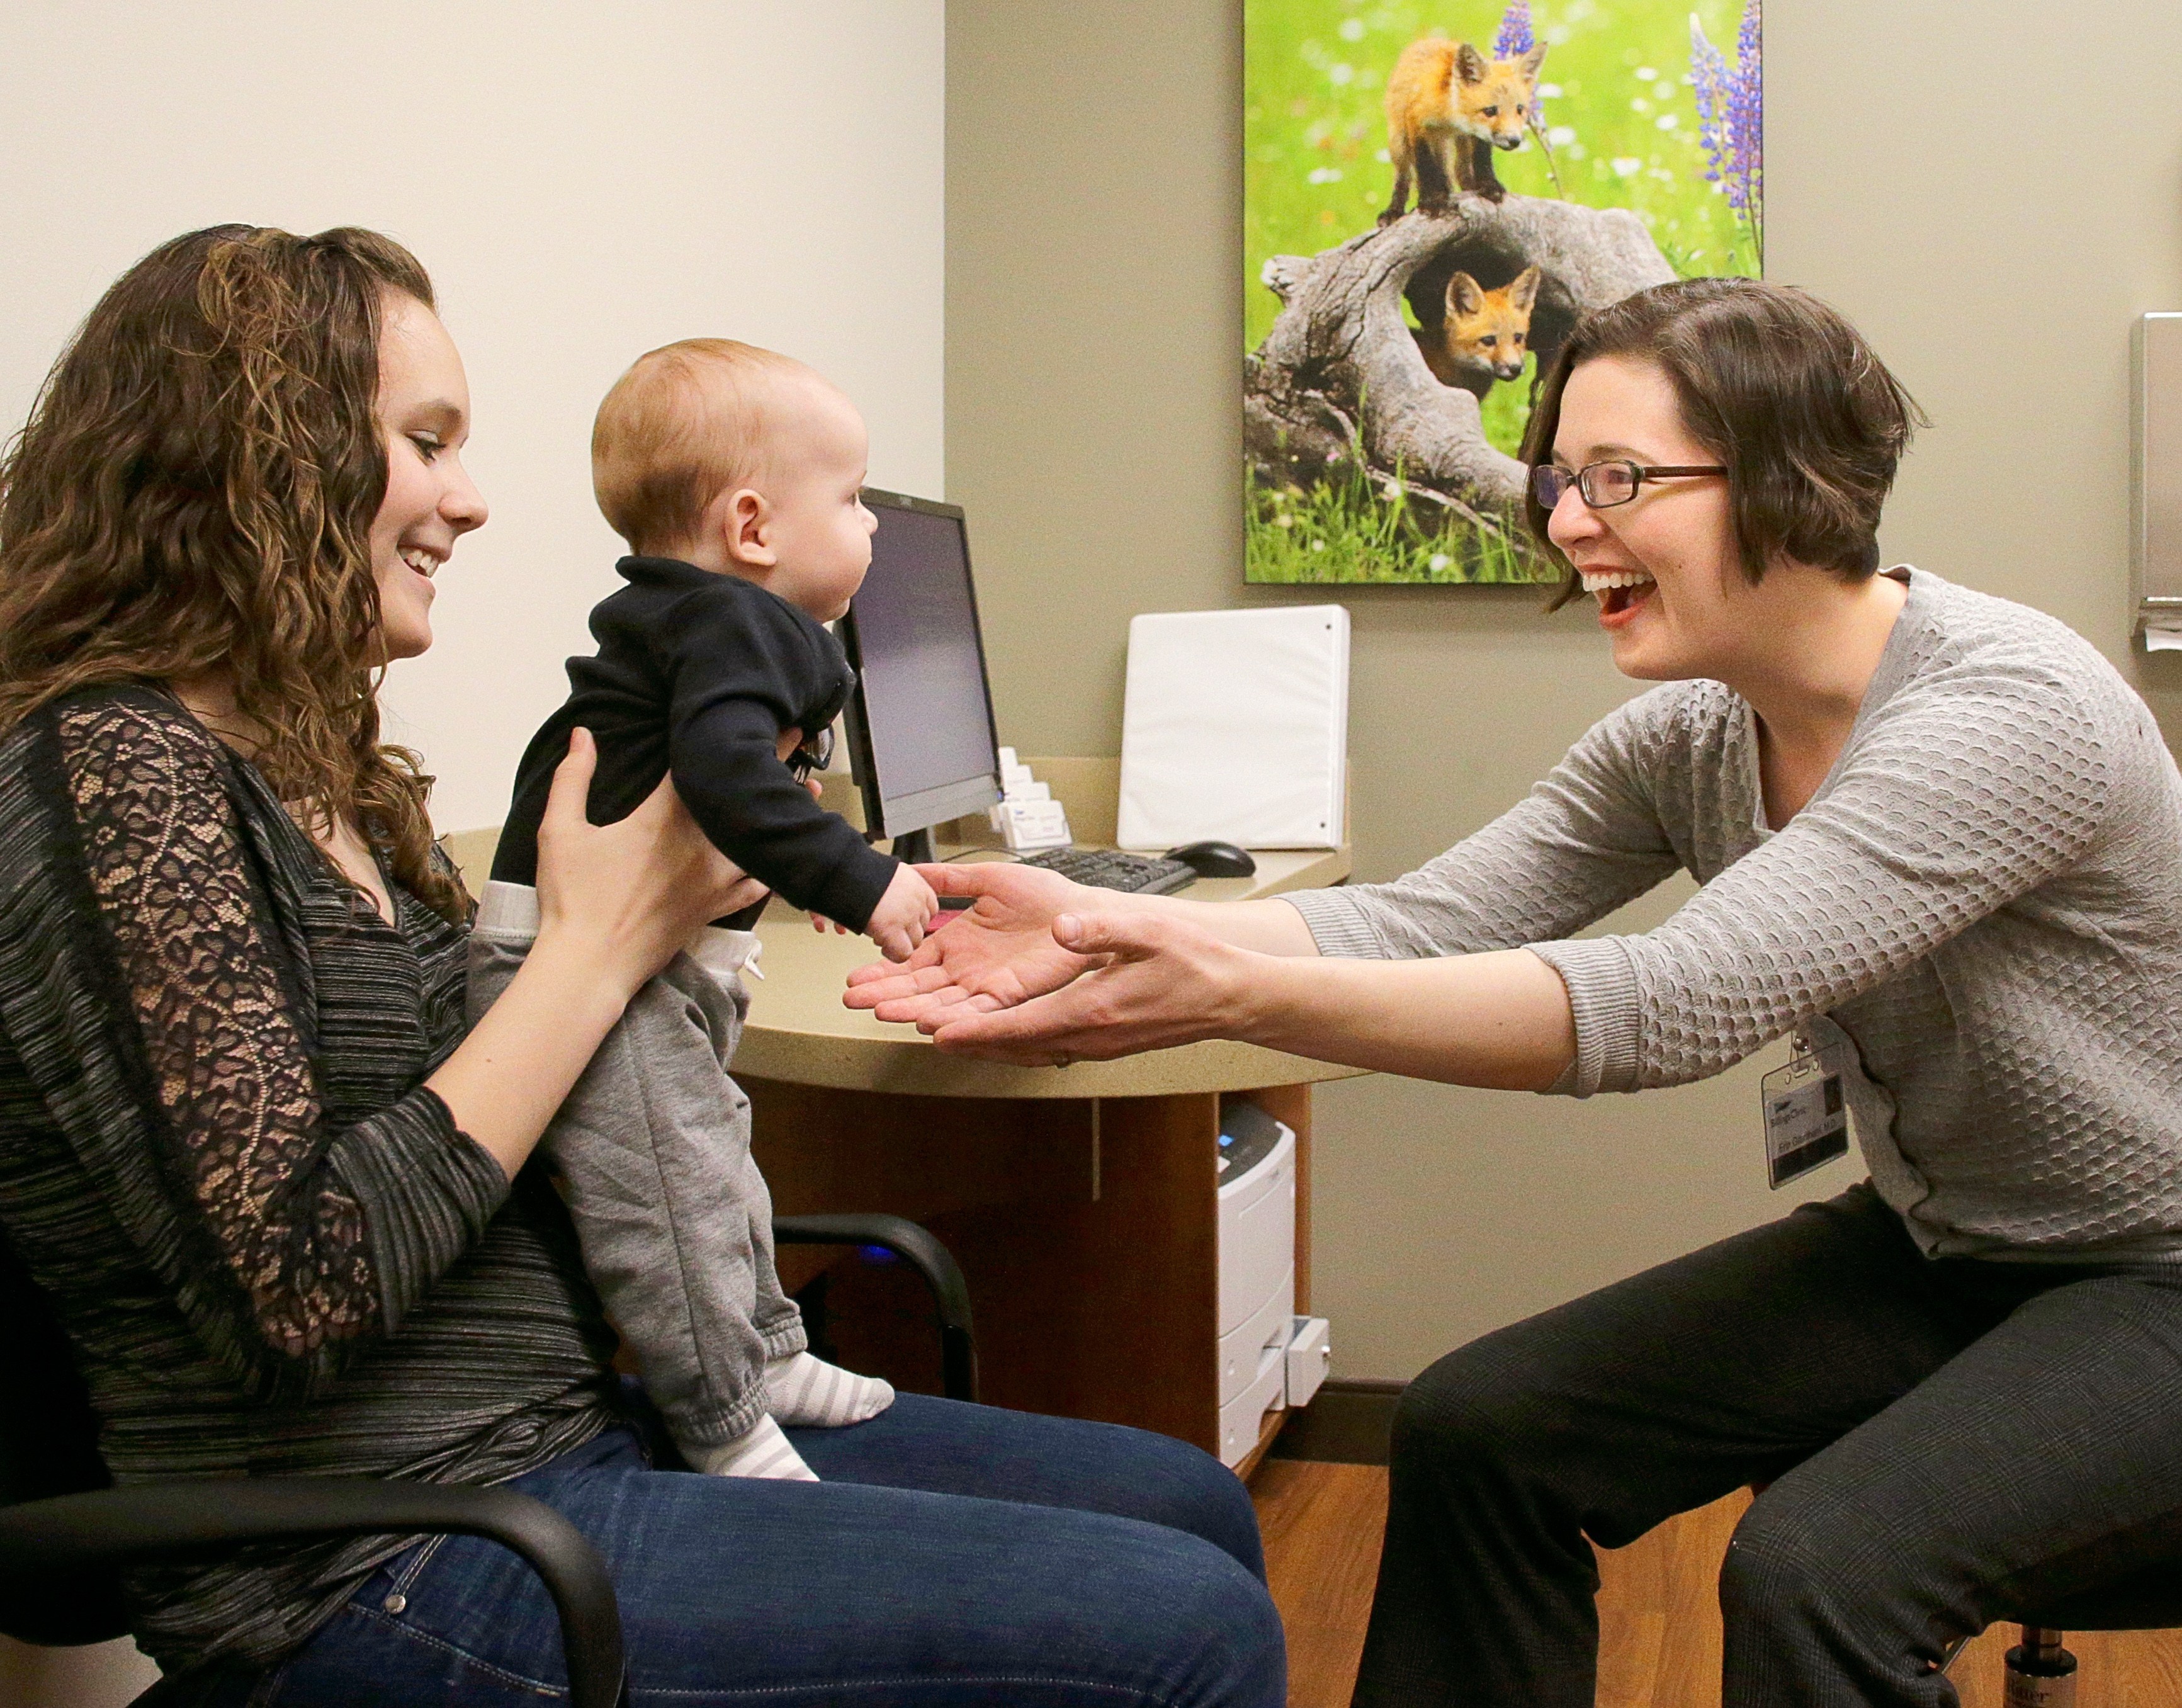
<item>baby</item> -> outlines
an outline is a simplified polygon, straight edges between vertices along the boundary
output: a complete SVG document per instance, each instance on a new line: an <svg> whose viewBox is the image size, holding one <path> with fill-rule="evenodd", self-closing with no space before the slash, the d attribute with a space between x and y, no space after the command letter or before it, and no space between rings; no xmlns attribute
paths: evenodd
<svg viewBox="0 0 2182 1708"><path fill-rule="evenodd" d="M925 881L817 804L802 779L851 690L853 673L824 624L842 615L868 568L874 519L860 501L868 445L863 421L843 393L792 358L727 340L673 343L640 358L601 403L591 441L595 490L606 518L633 551L617 565L624 584L590 614L597 654L568 661L572 694L526 751L472 940L468 1001L474 1020L507 984L536 937L537 834L554 773L577 726L593 732L599 753L588 808L595 824L624 818L670 773L682 801L716 846L745 871L817 918L869 935L890 959L905 959L921 940L938 905ZM748 1009L740 973L755 957L756 907L707 929L635 997L550 1126L544 1144L560 1175L590 1275L641 1364L647 1389L689 1465L714 1474L815 1479L778 1425L861 1422L892 1403L889 1384L845 1372L810 1356L800 1313L775 1275L769 1192L750 1153L749 1101L726 1073Z"/></svg>

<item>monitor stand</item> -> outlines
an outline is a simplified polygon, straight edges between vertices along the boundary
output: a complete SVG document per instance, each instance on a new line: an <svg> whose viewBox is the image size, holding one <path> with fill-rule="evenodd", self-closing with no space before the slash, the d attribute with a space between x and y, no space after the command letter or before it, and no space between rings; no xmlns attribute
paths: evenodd
<svg viewBox="0 0 2182 1708"><path fill-rule="evenodd" d="M895 858L907 863L932 863L936 857L929 828L925 828L905 833L893 839L890 851Z"/></svg>

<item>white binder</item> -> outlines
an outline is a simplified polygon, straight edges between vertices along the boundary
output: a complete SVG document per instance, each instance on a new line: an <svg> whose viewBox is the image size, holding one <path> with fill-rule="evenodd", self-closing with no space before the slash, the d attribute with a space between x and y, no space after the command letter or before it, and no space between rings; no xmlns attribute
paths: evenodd
<svg viewBox="0 0 2182 1708"><path fill-rule="evenodd" d="M1139 615L1131 624L1125 704L1117 840L1125 848L1158 850L1199 840L1218 839L1254 848L1329 848L1339 846L1343 828L1350 625L1345 607L1330 605Z"/></svg>

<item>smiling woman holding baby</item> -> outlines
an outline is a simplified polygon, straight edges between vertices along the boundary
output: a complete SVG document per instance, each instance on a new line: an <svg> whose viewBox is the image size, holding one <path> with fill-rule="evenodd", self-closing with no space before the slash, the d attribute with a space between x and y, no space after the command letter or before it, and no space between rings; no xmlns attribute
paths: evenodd
<svg viewBox="0 0 2182 1708"><path fill-rule="evenodd" d="M1792 1033L1811 1051L1810 1085L1847 1100L1871 1178L1836 1197L1489 1336L1444 1358L1410 1384L1395 1421L1387 1543L1356 1700L1590 1708L1597 1672L1594 1555L1750 1483L1765 1486L1737 1530L1721 1581L1728 1708L1851 1702L1940 1708L1955 1694L1936 1668L1947 1644L2059 1587L2083 1592L2163 1556L2182 1511L2182 780L2147 708L2089 644L2043 614L1880 560L1875 533L1914 408L1852 326L1802 292L1744 280L1696 280L1646 291L1581 323L1543 384L1530 437L1533 530L1567 564L1565 599L1591 593L1620 670L1657 686L1596 724L1525 801L1421 870L1392 881L1229 907L1080 890L1049 873L996 865L932 868L936 887L978 900L900 968L863 968L849 997L970 1054L1049 1063L1226 1036L1351 1065L1472 1085L1588 1095L1705 1079ZM1703 887L1653 932L1581 940L1574 934L1681 868Z"/></svg>
<svg viewBox="0 0 2182 1708"><path fill-rule="evenodd" d="M762 898L655 774L601 826L584 810L602 752L579 730L548 771L524 878L529 912L489 1010L465 1023L469 902L433 841L414 757L379 741L379 671L429 646L431 606L456 543L487 518L461 461L471 421L465 372L416 260L383 236L221 226L164 244L116 282L64 352L0 474L0 1233L51 1303L86 1381L115 1481L307 1472L513 1485L564 1511L604 1556L621 1600L634 1701L1279 1705L1282 1655L1248 1498L1208 1455L1140 1432L883 1394L833 1417L778 1306L688 1445L718 1476L655 1469L611 1362L615 1339L586 1264L601 1261L541 1166L540 1136L640 995L706 926ZM566 1689L555 1616L540 1584L501 1550L472 1539L378 1538L193 1558L131 1578L140 1645L218 1705L531 1703ZM836 912L912 942L933 899L918 880L864 865L833 898ZM847 541L857 511L851 473L824 532ZM759 1420L778 1421L761 1465L734 1461ZM808 796L773 805L809 831Z"/></svg>

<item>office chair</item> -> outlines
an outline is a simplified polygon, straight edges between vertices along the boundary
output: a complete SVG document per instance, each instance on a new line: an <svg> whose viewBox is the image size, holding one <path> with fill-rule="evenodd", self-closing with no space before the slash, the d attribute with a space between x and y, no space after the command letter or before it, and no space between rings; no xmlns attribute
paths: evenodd
<svg viewBox="0 0 2182 1708"><path fill-rule="evenodd" d="M523 1556L546 1584L560 1617L572 1708L619 1708L626 1700L623 1641L613 1588L597 1552L569 1522L543 1503L509 1489L357 1478L224 1478L114 1488L96 1449L96 1422L63 1331L10 1245L0 1236L0 1367L9 1379L11 1400L0 1407L0 1633L39 1646L72 1647L122 1637L129 1629L119 1578L126 1566L211 1548L273 1539L412 1533L473 1534L496 1541ZM897 1253L922 1277L933 1294L948 1397L975 1400L976 1361L966 1286L951 1254L924 1228L896 1216L826 1215L776 1219L778 1244L875 1245ZM182 1702L189 1680L169 1678L137 1699L136 1708Z"/></svg>
<svg viewBox="0 0 2182 1708"><path fill-rule="evenodd" d="M486 1536L520 1554L543 1578L560 1615L572 1705L613 1708L625 1700L623 1636L613 1589L597 1553L568 1521L540 1502L510 1490L356 1478L301 1477L189 1481L114 1489L96 1449L96 1423L61 1328L12 1249L0 1238L0 1369L7 1372L12 1399L0 1409L0 1633L35 1645L75 1646L117 1639L129 1629L119 1578L125 1566L214 1547L271 1539L427 1532ZM188 1681L169 1678L137 1699L137 1708L182 1700Z"/></svg>
<svg viewBox="0 0 2182 1708"><path fill-rule="evenodd" d="M2120 1631L2163 1629L2182 1626L2182 1560L2145 1571L2097 1594L2068 1596L2046 1605L2008 1609L2009 1620L2020 1625L2020 1642L2007 1651L2004 1708L2075 1708L2076 1659L2063 1645L2067 1631ZM1949 1652L1948 1666L1968 1642L1966 1639Z"/></svg>
<svg viewBox="0 0 2182 1708"><path fill-rule="evenodd" d="M894 1253L919 1273L933 1296L942 1352L943 1393L950 1399L975 1402L978 1395L976 1360L967 1288L959 1267L948 1249L921 1225L894 1215L850 1213L775 1217L773 1226L776 1245L832 1245L878 1247Z"/></svg>

